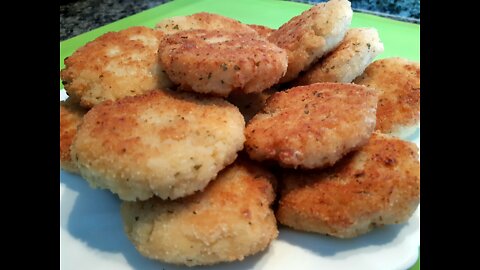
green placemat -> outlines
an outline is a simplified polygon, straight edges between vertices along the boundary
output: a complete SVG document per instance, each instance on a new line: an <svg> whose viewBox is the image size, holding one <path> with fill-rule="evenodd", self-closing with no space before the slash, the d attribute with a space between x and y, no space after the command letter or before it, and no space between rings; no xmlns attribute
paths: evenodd
<svg viewBox="0 0 480 270"><path fill-rule="evenodd" d="M69 39L60 43L60 69L64 68L63 59L72 54L76 49L106 32L119 30L138 25L152 27L163 18L182 15L187 15L202 11L215 13L237 19L244 23L259 24L277 28L292 17L297 15L310 7L310 5L293 2L274 0L243 0L239 1L229 0L175 0L104 26ZM375 27L378 31L385 49L378 59L395 56L403 57L411 60L420 61L420 25L398 21L361 13L354 13L351 27ZM419 258L411 270L420 270L420 263ZM60 89L64 88L60 80Z"/></svg>

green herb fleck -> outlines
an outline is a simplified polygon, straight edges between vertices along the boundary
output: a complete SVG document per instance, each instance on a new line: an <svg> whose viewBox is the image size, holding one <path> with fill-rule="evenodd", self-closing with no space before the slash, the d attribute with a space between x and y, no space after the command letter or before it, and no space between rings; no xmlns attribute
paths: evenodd
<svg viewBox="0 0 480 270"><path fill-rule="evenodd" d="M367 44L368 49L370 49L371 45L372 44L368 43Z"/></svg>
<svg viewBox="0 0 480 270"><path fill-rule="evenodd" d="M239 69L240 71L240 67L236 65L235 64L234 69L238 71Z"/></svg>
<svg viewBox="0 0 480 270"><path fill-rule="evenodd" d="M179 28L178 24L177 26L176 24L173 28L173 29L178 30Z"/></svg>
<svg viewBox="0 0 480 270"><path fill-rule="evenodd" d="M223 64L222 62L221 67L223 70L223 71L227 71L228 69L227 65L224 63Z"/></svg>
<svg viewBox="0 0 480 270"><path fill-rule="evenodd" d="M202 166L203 165L195 165L194 168L195 170L199 170Z"/></svg>

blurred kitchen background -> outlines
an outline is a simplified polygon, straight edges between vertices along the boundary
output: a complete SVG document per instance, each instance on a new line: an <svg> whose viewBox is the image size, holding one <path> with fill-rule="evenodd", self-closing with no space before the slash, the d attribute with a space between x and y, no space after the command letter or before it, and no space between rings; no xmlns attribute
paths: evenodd
<svg viewBox="0 0 480 270"><path fill-rule="evenodd" d="M80 34L123 18L170 1L171 0L60 0L60 40L62 41ZM366 13L414 23L420 23L420 0L350 0L354 11ZM325 0L293 0L291 1L314 4L321 2L325 2Z"/></svg>

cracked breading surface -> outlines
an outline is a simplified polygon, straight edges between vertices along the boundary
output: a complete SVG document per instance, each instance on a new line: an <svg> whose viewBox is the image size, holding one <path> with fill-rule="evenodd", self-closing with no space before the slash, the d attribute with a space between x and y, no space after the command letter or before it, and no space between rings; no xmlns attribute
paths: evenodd
<svg viewBox="0 0 480 270"><path fill-rule="evenodd" d="M83 117L87 110L79 106L80 105L71 98L64 101L60 101L60 164L61 168L72 173L80 174L78 168L75 162L72 161L71 156L70 147L72 143L77 131L77 127L82 121Z"/></svg>
<svg viewBox="0 0 480 270"><path fill-rule="evenodd" d="M375 132L369 142L359 150L349 155L340 161L333 167L323 171L295 171L291 170L285 173L282 181L284 186L282 191L276 216L280 223L299 230L326 234L341 238L352 238L366 233L378 226L403 223L408 221L419 204L420 194L420 164L418 158L418 149L415 144Z"/></svg>
<svg viewBox="0 0 480 270"><path fill-rule="evenodd" d="M288 69L286 75L279 81L282 83L290 81L296 78L300 72L307 69L313 62L334 49L343 39L351 22L353 13L350 2L346 0L331 0L325 3L321 3L314 6L300 15L293 18L271 34L268 38L273 43L286 50L288 54Z"/></svg>
<svg viewBox="0 0 480 270"><path fill-rule="evenodd" d="M94 107L85 115L72 146L72 159L76 160L82 176L89 182L92 187L105 188L119 195L122 200L145 200L155 195L164 199L169 198L174 199L188 195L204 188L210 180L214 179L219 171L234 161L244 142L244 118L235 106L219 98L210 98L189 93L178 93L170 91L155 90L146 94L122 99L116 102L108 101Z"/></svg>
<svg viewBox="0 0 480 270"><path fill-rule="evenodd" d="M379 91L379 99L377 111L377 119L376 130L389 134L398 136L402 138L406 138L417 130L420 120L420 64L406 59L396 57L378 60L369 65L363 74L354 81L354 83L369 86Z"/></svg>
<svg viewBox="0 0 480 270"><path fill-rule="evenodd" d="M351 84L327 83L319 83L306 86L295 87L285 91L276 93L267 100L266 105L247 125L245 130L246 138L245 147L250 157L255 160L275 160L285 167L317 168L333 164L348 152L365 144L373 131L375 126L375 117L377 100L376 91L363 86Z"/></svg>
<svg viewBox="0 0 480 270"><path fill-rule="evenodd" d="M268 38L275 30L266 26L253 24L248 24L249 27L255 30L258 34L264 38Z"/></svg>
<svg viewBox="0 0 480 270"><path fill-rule="evenodd" d="M163 34L159 31L144 27L131 27L118 32L109 32L88 43L77 50L69 57L65 59L65 68L60 72L67 95L79 100L81 105L89 108L106 100L116 100L123 97L141 94L149 90L172 86L166 74L159 68L157 56L158 47Z"/></svg>
<svg viewBox="0 0 480 270"><path fill-rule="evenodd" d="M187 30L219 30L238 33L254 33L254 29L245 24L241 23L240 21L217 14L209 13L205 12L201 12L186 16L178 16L170 18L167 18L157 23L155 28L167 34L172 34Z"/></svg>
<svg viewBox="0 0 480 270"><path fill-rule="evenodd" d="M242 34L219 31L189 30L166 36L161 42L159 52L161 65L173 82L180 85L183 90L212 94L226 97L231 91L236 90L247 93L254 92L260 92L277 83L286 71L288 62L286 52L256 34Z"/></svg>
<svg viewBox="0 0 480 270"><path fill-rule="evenodd" d="M276 196L271 184L276 181L272 174L250 162L238 160L221 172L218 177L209 184L203 192L174 201L163 201L157 198L139 202L123 202L121 209L126 234L141 254L147 257L175 264L184 264L189 266L200 265L210 265L215 263L242 260L247 256L257 253L267 248L271 241L277 237L278 233L275 216L269 206Z"/></svg>
<svg viewBox="0 0 480 270"><path fill-rule="evenodd" d="M306 85L319 82L330 82L351 83L354 79L362 74L367 67L374 59L378 55L383 52L384 48L379 38L377 30L373 28L355 28L349 30L342 42L336 49L327 55L309 69L295 81L294 85Z"/></svg>

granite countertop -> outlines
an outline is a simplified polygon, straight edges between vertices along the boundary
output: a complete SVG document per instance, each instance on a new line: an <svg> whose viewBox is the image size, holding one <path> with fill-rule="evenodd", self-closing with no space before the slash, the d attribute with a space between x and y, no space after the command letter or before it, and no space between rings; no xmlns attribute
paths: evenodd
<svg viewBox="0 0 480 270"><path fill-rule="evenodd" d="M140 12L170 1L171 0L60 0L60 40L62 41L91 30L123 18ZM352 8L356 11L373 14L409 22L420 23L419 17L420 13L420 0L350 0L352 3ZM326 2L323 0L293 0L297 2L310 3Z"/></svg>

